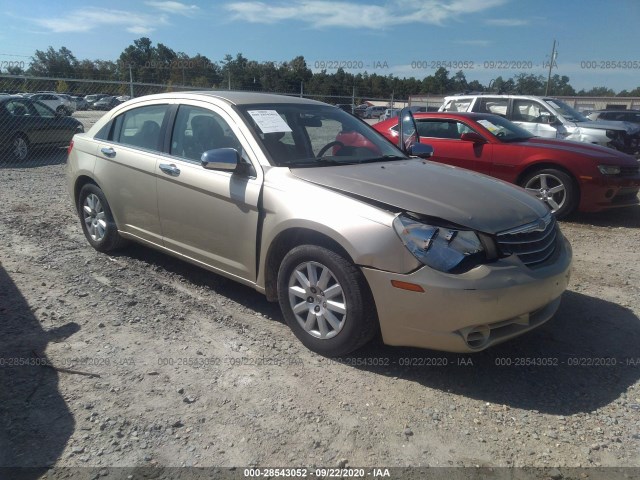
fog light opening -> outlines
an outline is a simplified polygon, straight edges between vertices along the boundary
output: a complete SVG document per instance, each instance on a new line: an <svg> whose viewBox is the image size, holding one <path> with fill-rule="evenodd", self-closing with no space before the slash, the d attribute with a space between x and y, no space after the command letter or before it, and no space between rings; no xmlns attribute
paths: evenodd
<svg viewBox="0 0 640 480"><path fill-rule="evenodd" d="M466 332L463 333L463 337L468 346L473 349L478 349L484 347L488 343L490 335L490 327L487 325L483 325L474 327Z"/></svg>
<svg viewBox="0 0 640 480"><path fill-rule="evenodd" d="M614 190L610 189L606 191L605 196L607 199L611 198L614 194Z"/></svg>

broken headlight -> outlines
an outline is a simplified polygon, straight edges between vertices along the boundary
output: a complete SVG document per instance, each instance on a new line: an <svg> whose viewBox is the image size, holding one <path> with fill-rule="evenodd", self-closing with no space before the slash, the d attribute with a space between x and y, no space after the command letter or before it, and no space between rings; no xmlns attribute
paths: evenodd
<svg viewBox="0 0 640 480"><path fill-rule="evenodd" d="M486 260L485 250L477 234L473 231L456 229L428 224L404 215L398 215L393 222L394 229L408 250L423 264L442 272L453 273L463 273Z"/></svg>

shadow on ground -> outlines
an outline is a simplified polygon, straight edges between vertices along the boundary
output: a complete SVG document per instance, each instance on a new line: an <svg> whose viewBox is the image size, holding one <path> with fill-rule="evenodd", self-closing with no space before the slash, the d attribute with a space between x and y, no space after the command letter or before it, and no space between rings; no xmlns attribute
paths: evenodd
<svg viewBox="0 0 640 480"><path fill-rule="evenodd" d="M391 368L360 367L374 372L405 378L428 387L493 403L551 414L564 415L593 411L614 401L640 378L640 321L632 311L613 303L575 292L566 292L559 310L554 318L541 327L525 335L482 352L468 355L449 354L419 349L369 345L357 352L357 357L366 358L389 357ZM420 358L437 358L448 366L420 366ZM417 365L402 367L399 363L407 363L407 359Z"/></svg>
<svg viewBox="0 0 640 480"><path fill-rule="evenodd" d="M525 409L561 415L592 411L615 400L640 378L640 321L632 311L617 304L579 293L567 291L555 317L541 327L523 336L480 353L461 355L411 348L385 346L379 341L375 341L342 360L346 364L382 375L407 379L428 387L485 401ZM131 246L120 254L134 258L178 275L194 285L211 289L245 307L280 322L284 322L277 303L267 302L264 296L254 290L158 252L140 246ZM428 361L442 366L425 365Z"/></svg>
<svg viewBox="0 0 640 480"><path fill-rule="evenodd" d="M74 430L75 423L71 413L58 389L58 373L50 367L44 353L48 343L66 338L79 330L79 326L73 322L48 331L44 330L38 320L32 313L30 307L8 273L0 263L0 457L0 467L44 467L21 472L20 478L37 478L59 458Z"/></svg>
<svg viewBox="0 0 640 480"><path fill-rule="evenodd" d="M13 159L10 155L5 152L0 152L0 169L13 169L34 168L51 165L57 165L66 163L67 155L67 148L62 148L53 147L31 152L26 160L20 161Z"/></svg>
<svg viewBox="0 0 640 480"><path fill-rule="evenodd" d="M590 225L598 227L607 227L636 228L640 228L640 205L630 206L631 207L618 208L606 211L594 213L579 213L572 216L564 221L571 223L582 225Z"/></svg>

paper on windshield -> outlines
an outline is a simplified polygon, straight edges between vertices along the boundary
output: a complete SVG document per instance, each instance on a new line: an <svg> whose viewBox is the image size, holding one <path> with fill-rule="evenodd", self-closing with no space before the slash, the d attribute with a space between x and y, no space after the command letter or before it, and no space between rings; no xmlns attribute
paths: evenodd
<svg viewBox="0 0 640 480"><path fill-rule="evenodd" d="M489 121L484 119L479 119L481 120L476 121L492 133L497 131L501 129L498 127Z"/></svg>
<svg viewBox="0 0 640 480"><path fill-rule="evenodd" d="M262 132L262 133L266 133L291 132L291 129L278 113L276 110L250 110L248 112L256 123Z"/></svg>

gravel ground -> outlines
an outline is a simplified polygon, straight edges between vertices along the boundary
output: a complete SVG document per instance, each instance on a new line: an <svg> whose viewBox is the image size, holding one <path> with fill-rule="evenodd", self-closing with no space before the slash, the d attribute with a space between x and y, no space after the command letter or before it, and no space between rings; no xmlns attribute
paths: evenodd
<svg viewBox="0 0 640 480"><path fill-rule="evenodd" d="M278 307L253 290L135 244L113 256L96 253L85 241L64 187L64 155L43 166L0 170L0 466L116 467L121 466L343 466L640 467L640 252L640 207L597 215L580 216L561 225L573 246L575 259L571 285L555 318L530 334L476 355L461 355L371 344L347 358L332 361L307 351L285 325Z"/></svg>

